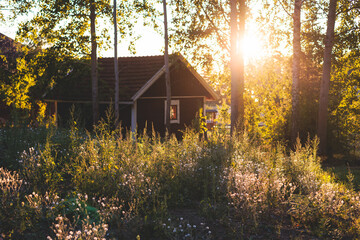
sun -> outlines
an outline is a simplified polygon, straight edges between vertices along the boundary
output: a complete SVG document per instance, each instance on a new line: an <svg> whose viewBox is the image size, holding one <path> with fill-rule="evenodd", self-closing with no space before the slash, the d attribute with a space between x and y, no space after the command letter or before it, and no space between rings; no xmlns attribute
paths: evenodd
<svg viewBox="0 0 360 240"><path fill-rule="evenodd" d="M251 32L247 32L245 35L241 45L243 51L244 57L245 62L249 62L252 60L260 59L266 55L266 52L263 39L262 38L259 34Z"/></svg>

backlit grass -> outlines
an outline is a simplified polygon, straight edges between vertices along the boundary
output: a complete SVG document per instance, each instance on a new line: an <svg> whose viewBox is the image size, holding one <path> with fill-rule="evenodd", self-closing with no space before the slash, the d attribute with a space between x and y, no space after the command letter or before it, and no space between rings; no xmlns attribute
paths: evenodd
<svg viewBox="0 0 360 240"><path fill-rule="evenodd" d="M157 134L132 136L130 133L123 137L119 129L112 129L105 123L101 123L92 134L78 130L75 125L68 130L52 128L27 129L7 128L1 129L0 139L2 146L0 177L0 233L2 238L15 239L140 239L230 239L253 238L257 239L282 238L307 238L313 236L324 238L358 238L360 231L360 195L349 186L336 182L332 174L323 171L316 153L317 141L310 142L303 146L298 143L297 150L288 154L283 146L265 147L249 138L246 134L232 137L220 129L213 132L207 140L195 131L188 129L184 134L184 139L180 142L174 137L162 140Z"/></svg>

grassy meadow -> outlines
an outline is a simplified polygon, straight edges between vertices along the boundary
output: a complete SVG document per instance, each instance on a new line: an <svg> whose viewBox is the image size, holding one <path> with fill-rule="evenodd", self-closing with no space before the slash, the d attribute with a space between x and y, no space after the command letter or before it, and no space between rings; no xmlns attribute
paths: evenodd
<svg viewBox="0 0 360 240"><path fill-rule="evenodd" d="M45 127L32 128L24 127L5 127L0 130L0 239L286 239L360 239L360 195L354 188L354 174L345 174L343 183L330 172L322 169L317 152L317 141L309 141L304 146L298 144L295 151L290 151L281 145L271 147L263 145L243 134L231 138L225 129L214 130L206 140L196 131L189 129L185 132L183 140L179 141L174 137L163 139L156 134L151 135L141 134L135 137L129 134L122 136L120 129L113 129L103 121L90 133L78 129L75 123L68 129Z"/></svg>

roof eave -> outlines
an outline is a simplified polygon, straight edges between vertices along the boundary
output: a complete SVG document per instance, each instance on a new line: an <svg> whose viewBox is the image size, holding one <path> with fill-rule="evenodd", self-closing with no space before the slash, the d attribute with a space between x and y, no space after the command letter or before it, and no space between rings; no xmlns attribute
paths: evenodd
<svg viewBox="0 0 360 240"><path fill-rule="evenodd" d="M165 71L165 66L163 66L159 71L155 73L155 75L142 86L131 98L132 101L135 101L143 95L152 85L154 83L158 80ZM169 68L171 65L170 63L170 65Z"/></svg>
<svg viewBox="0 0 360 240"><path fill-rule="evenodd" d="M209 93L212 98L217 101L218 99L219 101L220 97L210 86L205 80L189 63L182 55L177 56L179 57L180 61L182 61L196 78Z"/></svg>
<svg viewBox="0 0 360 240"><path fill-rule="evenodd" d="M180 53L177 57L190 71L196 78L200 83L208 92L212 98L214 100L218 100L221 98L220 97L209 85L201 76L187 61ZM165 64L158 72L137 91L131 98L132 101L135 101L141 97L156 81L160 78L163 73L165 73ZM176 62L175 60L174 62L169 64L169 68Z"/></svg>

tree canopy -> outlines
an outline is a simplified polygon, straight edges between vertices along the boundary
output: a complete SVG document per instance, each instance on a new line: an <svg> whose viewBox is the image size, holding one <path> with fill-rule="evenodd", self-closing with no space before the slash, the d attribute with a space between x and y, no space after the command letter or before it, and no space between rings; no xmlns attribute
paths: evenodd
<svg viewBox="0 0 360 240"><path fill-rule="evenodd" d="M266 142L282 141L289 142L291 138L291 125L296 121L300 140L316 134L316 127L320 122L318 115L321 77L323 73L325 39L330 1L324 0L308 1L296 1L300 10L296 36L296 54L291 51L295 45L294 36L294 19L295 5L293 0L278 0L272 1L259 0L245 2L243 13L238 0L236 23L246 18L245 31L245 38L255 32L261 39L261 51L245 60L243 92L244 96L244 123L247 130ZM24 0L7 0L14 8L15 17L33 11L33 18L20 24L17 39L27 46L26 54L32 54L31 61L18 60L19 73L26 77L13 75L11 80L2 80L2 92L10 95L10 90L16 91L16 83L22 79L28 83L29 88L21 88L31 97L38 97L53 85L77 75L78 66L88 67L91 49L90 14L90 4L95 2L96 22L96 42L101 49L109 47L110 35L108 31L112 17L112 8L110 0L51 0L32 1ZM173 52L181 52L200 71L206 75L213 87L223 95L223 102L219 105L230 104L231 78L234 74L231 70L231 9L229 0L172 0L167 3L171 13L169 21L169 44ZM358 100L359 79L357 75L360 40L360 5L357 1L345 0L338 0L334 30L334 43L331 60L329 91L329 107L325 109L330 113L328 121L329 125L327 132L331 139L330 148L352 141L351 146L358 144L356 131L360 130L357 115L359 109ZM160 1L125 1L119 1L118 12L118 22L120 37L135 40L140 33L134 32L134 24L141 15L158 28ZM244 44L239 39L234 43L238 48L241 44L244 49L252 47L249 42ZM297 69L297 85L290 86L294 79L294 64ZM297 104L290 106L291 99L298 93ZM296 109L297 113L292 120L290 113ZM239 70L239 64L235 63L235 68ZM24 68L28 69L25 75Z"/></svg>

